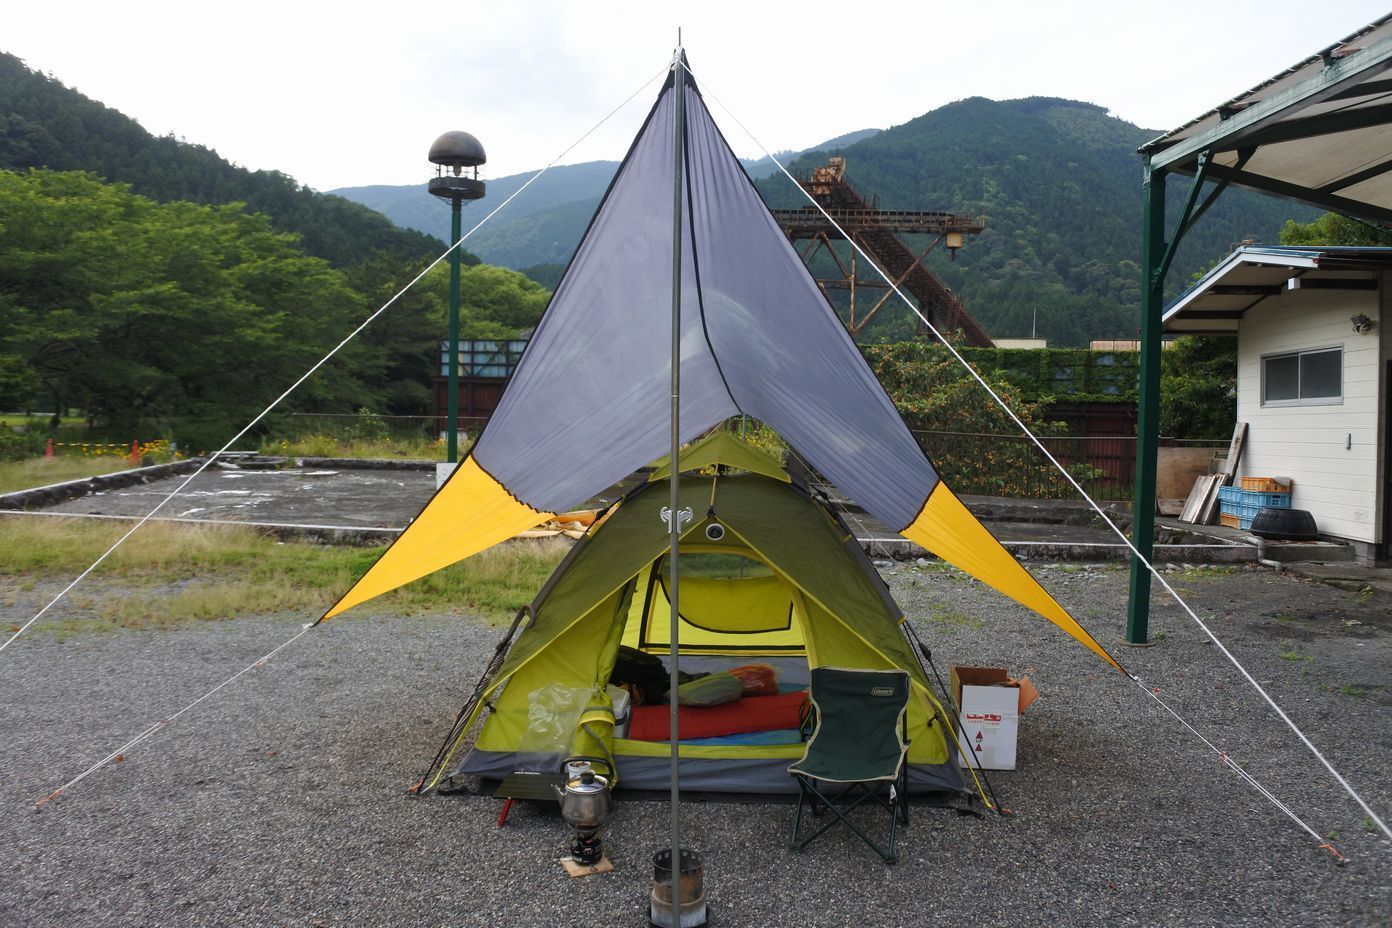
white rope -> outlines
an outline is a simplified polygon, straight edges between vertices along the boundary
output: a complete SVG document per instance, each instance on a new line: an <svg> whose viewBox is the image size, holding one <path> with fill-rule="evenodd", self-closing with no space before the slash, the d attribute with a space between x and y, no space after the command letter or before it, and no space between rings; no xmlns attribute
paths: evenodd
<svg viewBox="0 0 1392 928"><path fill-rule="evenodd" d="M1305 822L1291 809L1251 774L1231 759L1227 752L1221 750L1200 732L1159 696L1157 689L1148 686L1134 675L1127 673L1128 677L1145 693L1217 755L1222 763L1235 772L1257 791L1267 799L1342 861L1343 858L1326 839Z"/></svg>
<svg viewBox="0 0 1392 928"><path fill-rule="evenodd" d="M1097 503L976 370L940 332L899 287L814 198L809 195L774 154L767 149L711 90L710 95L735 122L867 263L871 265L893 291L915 314L1065 478L1161 585L1257 691L1274 711L1388 838L1392 838L1392 830L1312 742L1212 631ZM709 90L709 86L703 79L699 85Z"/></svg>
<svg viewBox="0 0 1392 928"><path fill-rule="evenodd" d="M154 723L72 779L37 801L35 807L40 807L117 758L123 758L126 753L159 730L169 725L175 720L245 674L269 661L278 653L296 641L314 627L314 623L307 623L293 636L262 657L238 671L175 713Z"/></svg>
<svg viewBox="0 0 1392 928"><path fill-rule="evenodd" d="M192 473L159 502L88 567L6 640L0 647L3 651L60 601L129 538L179 494L217 459L244 436L268 414L435 267L493 217L571 151L582 143L658 78L670 69L665 65L657 74L649 78L628 97L529 179L429 264L326 354L217 451L210 456Z"/></svg>

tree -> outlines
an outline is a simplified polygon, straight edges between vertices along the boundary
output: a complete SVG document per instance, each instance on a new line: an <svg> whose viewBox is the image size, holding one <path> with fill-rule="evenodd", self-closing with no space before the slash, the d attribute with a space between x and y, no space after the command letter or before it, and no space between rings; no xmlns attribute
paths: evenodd
<svg viewBox="0 0 1392 928"><path fill-rule="evenodd" d="M1335 213L1327 213L1308 223L1301 224L1292 220L1287 222L1279 237L1282 245L1341 246L1392 246L1392 233L1373 225Z"/></svg>
<svg viewBox="0 0 1392 928"><path fill-rule="evenodd" d="M1237 364L1235 338L1216 336L1180 336L1168 350L1161 352L1161 395L1160 434L1185 439L1226 439L1231 435L1236 419Z"/></svg>
<svg viewBox="0 0 1392 928"><path fill-rule="evenodd" d="M160 204L84 173L33 172L0 174L0 306L0 340L6 354L21 358L55 408L82 406L95 427L128 435L168 435L197 450L219 446L334 345L361 317L363 300L327 262L300 252L295 237L273 231L268 220L236 206L208 207L182 202ZM374 362L368 347L351 344L337 364L327 365L290 400L298 409L359 408L376 400L354 372Z"/></svg>
<svg viewBox="0 0 1392 928"><path fill-rule="evenodd" d="M942 345L921 342L861 346L863 354L909 427L956 492L1004 496L1066 494L1072 491L1064 477L1044 458L1014 422ZM1040 436L1060 434L1061 425L1041 419L1050 397L1028 398L1015 386L993 371L983 373L992 387L1031 431ZM1076 465L1079 475L1086 476L1087 465ZM958 433L948 437L936 433Z"/></svg>

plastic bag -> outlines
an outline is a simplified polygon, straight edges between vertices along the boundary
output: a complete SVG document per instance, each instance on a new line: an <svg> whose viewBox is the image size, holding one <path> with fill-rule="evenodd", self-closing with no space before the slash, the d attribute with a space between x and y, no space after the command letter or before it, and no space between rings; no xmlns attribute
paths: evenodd
<svg viewBox="0 0 1392 928"><path fill-rule="evenodd" d="M582 712L589 700L591 688L564 686L560 684L551 684L529 693L527 729L519 739L518 754L546 760L543 766L551 767L550 758L569 753L571 742Z"/></svg>
<svg viewBox="0 0 1392 928"><path fill-rule="evenodd" d="M750 664L732 668L729 672L743 683L743 695L752 696L778 695L777 671L773 666L766 664Z"/></svg>

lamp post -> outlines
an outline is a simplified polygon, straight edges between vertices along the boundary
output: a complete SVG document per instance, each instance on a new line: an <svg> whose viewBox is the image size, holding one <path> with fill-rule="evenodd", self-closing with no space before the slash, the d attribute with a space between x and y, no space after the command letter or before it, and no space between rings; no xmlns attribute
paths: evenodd
<svg viewBox="0 0 1392 928"><path fill-rule="evenodd" d="M481 199L485 193L485 184L477 178L477 167L487 162L482 144L472 134L461 131L449 131L437 138L430 148L428 159L437 166L436 176L428 182L428 192L451 203L450 278L447 359L448 364L447 437L447 462L453 466L458 460L458 361L460 284L460 265L461 209L463 201ZM465 169L473 169L470 176Z"/></svg>

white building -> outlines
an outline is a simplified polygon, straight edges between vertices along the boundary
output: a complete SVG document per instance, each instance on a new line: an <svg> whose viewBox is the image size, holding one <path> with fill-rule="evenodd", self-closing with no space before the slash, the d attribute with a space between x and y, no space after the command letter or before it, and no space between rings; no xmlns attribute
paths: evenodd
<svg viewBox="0 0 1392 928"><path fill-rule="evenodd" d="M1244 246L1238 249L1166 309L1163 319L1166 333L1236 336L1238 345L1237 420L1249 424L1238 476L1289 477L1293 482L1292 508L1310 510L1322 535L1351 542L1360 561L1392 560L1392 451L1392 405L1387 398L1392 377L1392 248Z"/></svg>

